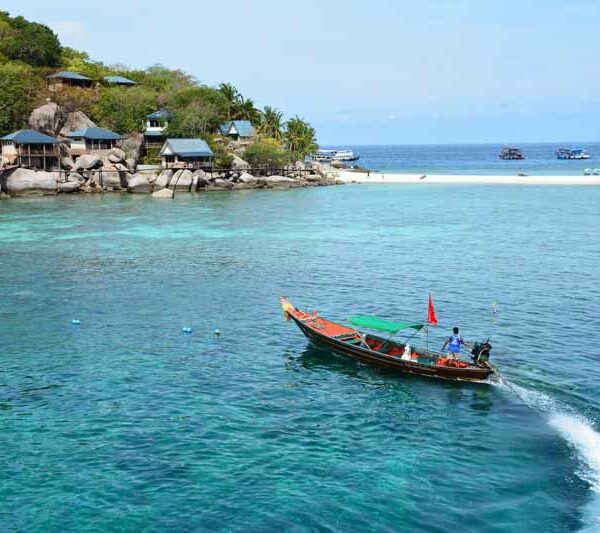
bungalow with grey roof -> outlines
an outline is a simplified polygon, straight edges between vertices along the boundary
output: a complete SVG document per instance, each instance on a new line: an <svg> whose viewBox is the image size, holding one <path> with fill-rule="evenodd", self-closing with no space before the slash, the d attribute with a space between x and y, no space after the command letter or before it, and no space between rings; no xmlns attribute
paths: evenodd
<svg viewBox="0 0 600 533"><path fill-rule="evenodd" d="M7 166L16 166L47 170L56 167L60 168L60 163L59 140L53 137L41 133L34 130L19 130L1 138L0 140L2 147L2 159Z"/></svg>
<svg viewBox="0 0 600 533"><path fill-rule="evenodd" d="M117 85L125 87L137 85L137 82L121 76L106 76L102 79L107 83L111 85Z"/></svg>
<svg viewBox="0 0 600 533"><path fill-rule="evenodd" d="M67 86L76 87L89 87L95 83L92 79L77 73L69 71L61 71L47 77L48 87L55 87Z"/></svg>
<svg viewBox="0 0 600 533"><path fill-rule="evenodd" d="M218 129L220 134L224 135L233 140L244 143L248 143L252 141L256 134L255 130L251 122L247 120L232 120L221 124Z"/></svg>
<svg viewBox="0 0 600 533"><path fill-rule="evenodd" d="M212 168L213 162L213 152L205 141L201 139L166 139L160 151L160 155L163 168L179 168L208 169Z"/></svg>
<svg viewBox="0 0 600 533"><path fill-rule="evenodd" d="M103 154L108 151L117 146L118 141L123 140L122 136L109 130L97 127L90 127L68 133L66 137L70 140L71 154L74 158L78 156L92 152Z"/></svg>
<svg viewBox="0 0 600 533"><path fill-rule="evenodd" d="M163 145L165 138L164 132L168 125L168 121L171 113L166 109L162 108L148 115L147 114L145 125L144 137L146 145Z"/></svg>

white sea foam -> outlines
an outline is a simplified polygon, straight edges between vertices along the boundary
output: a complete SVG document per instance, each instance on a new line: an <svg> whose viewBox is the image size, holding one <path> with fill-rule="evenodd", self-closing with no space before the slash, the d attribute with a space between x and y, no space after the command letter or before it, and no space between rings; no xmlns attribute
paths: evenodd
<svg viewBox="0 0 600 533"><path fill-rule="evenodd" d="M594 428L592 422L563 405L545 393L524 388L507 381L502 387L509 389L517 395L525 404L539 412L547 419L549 425L559 433L576 452L581 462L581 466L576 473L589 484L593 494L592 499L585 509L584 521L586 525L584 531L591 532L600 531L600 434Z"/></svg>

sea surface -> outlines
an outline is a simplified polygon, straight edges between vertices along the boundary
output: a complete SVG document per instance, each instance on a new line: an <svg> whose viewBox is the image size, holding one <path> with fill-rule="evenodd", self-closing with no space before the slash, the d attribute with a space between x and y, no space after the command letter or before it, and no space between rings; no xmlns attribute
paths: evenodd
<svg viewBox="0 0 600 533"><path fill-rule="evenodd" d="M522 149L526 159L518 161L499 160L498 154L504 145L498 144L422 145L404 145L328 146L322 148L343 149L349 148L361 156L358 162L350 163L385 173L396 173L489 175L515 175L520 172L530 175L582 175L585 169L597 169L600 175L600 143L522 143L515 146ZM555 151L560 147L586 147L590 157L586 160L557 160Z"/></svg>
<svg viewBox="0 0 600 533"><path fill-rule="evenodd" d="M600 262L600 187L426 186L358 185L285 191L248 191L176 195L174 201L156 201L144 195L111 194L0 201L0 531L298 531L559 532L600 530ZM430 345L438 349L455 324L467 340L493 339L492 357L507 382L503 385L450 383L401 375L338 358L312 348L293 324L284 321L276 299L285 293L298 305L342 321L354 313L369 313L401 320L424 320L431 291L441 326L430 329Z"/></svg>

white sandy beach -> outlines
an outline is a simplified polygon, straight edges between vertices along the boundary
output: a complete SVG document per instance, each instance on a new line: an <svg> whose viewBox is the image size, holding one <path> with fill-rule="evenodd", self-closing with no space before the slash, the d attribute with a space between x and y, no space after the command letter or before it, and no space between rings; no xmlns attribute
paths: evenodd
<svg viewBox="0 0 600 533"><path fill-rule="evenodd" d="M424 184L428 183L435 184L489 184L532 185L600 185L600 175L586 176L582 175L564 176L502 176L480 175L436 175L381 173L373 172L369 174L342 170L338 170L337 178L348 183L378 183L411 184L415 183Z"/></svg>

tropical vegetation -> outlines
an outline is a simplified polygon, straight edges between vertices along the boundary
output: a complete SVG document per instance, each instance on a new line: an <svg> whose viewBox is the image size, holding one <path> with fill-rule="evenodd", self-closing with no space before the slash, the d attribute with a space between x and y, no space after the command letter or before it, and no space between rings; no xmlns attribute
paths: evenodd
<svg viewBox="0 0 600 533"><path fill-rule="evenodd" d="M303 119L295 117L286 122L282 112L270 106L259 109L253 99L245 96L231 83L223 83L214 88L201 83L188 73L156 65L143 69L132 69L124 65L108 65L91 59L86 52L62 46L56 34L45 25L28 21L21 17L12 17L6 12L0 11L0 136L27 126L28 116L34 108L50 100L55 102L67 111L82 111L100 126L125 134L143 130L146 115L159 108L167 107L171 113L167 133L174 137L204 137L213 147L219 160L224 166L232 161L225 148L214 135L220 123L230 120L248 120L253 124L259 136L247 151L247 157L260 165L282 165L292 159L301 159L317 150L315 130ZM59 70L71 70L97 81L91 88L67 87L48 87L46 77ZM137 86L125 88L104 83L103 77L117 74L135 81Z"/></svg>

